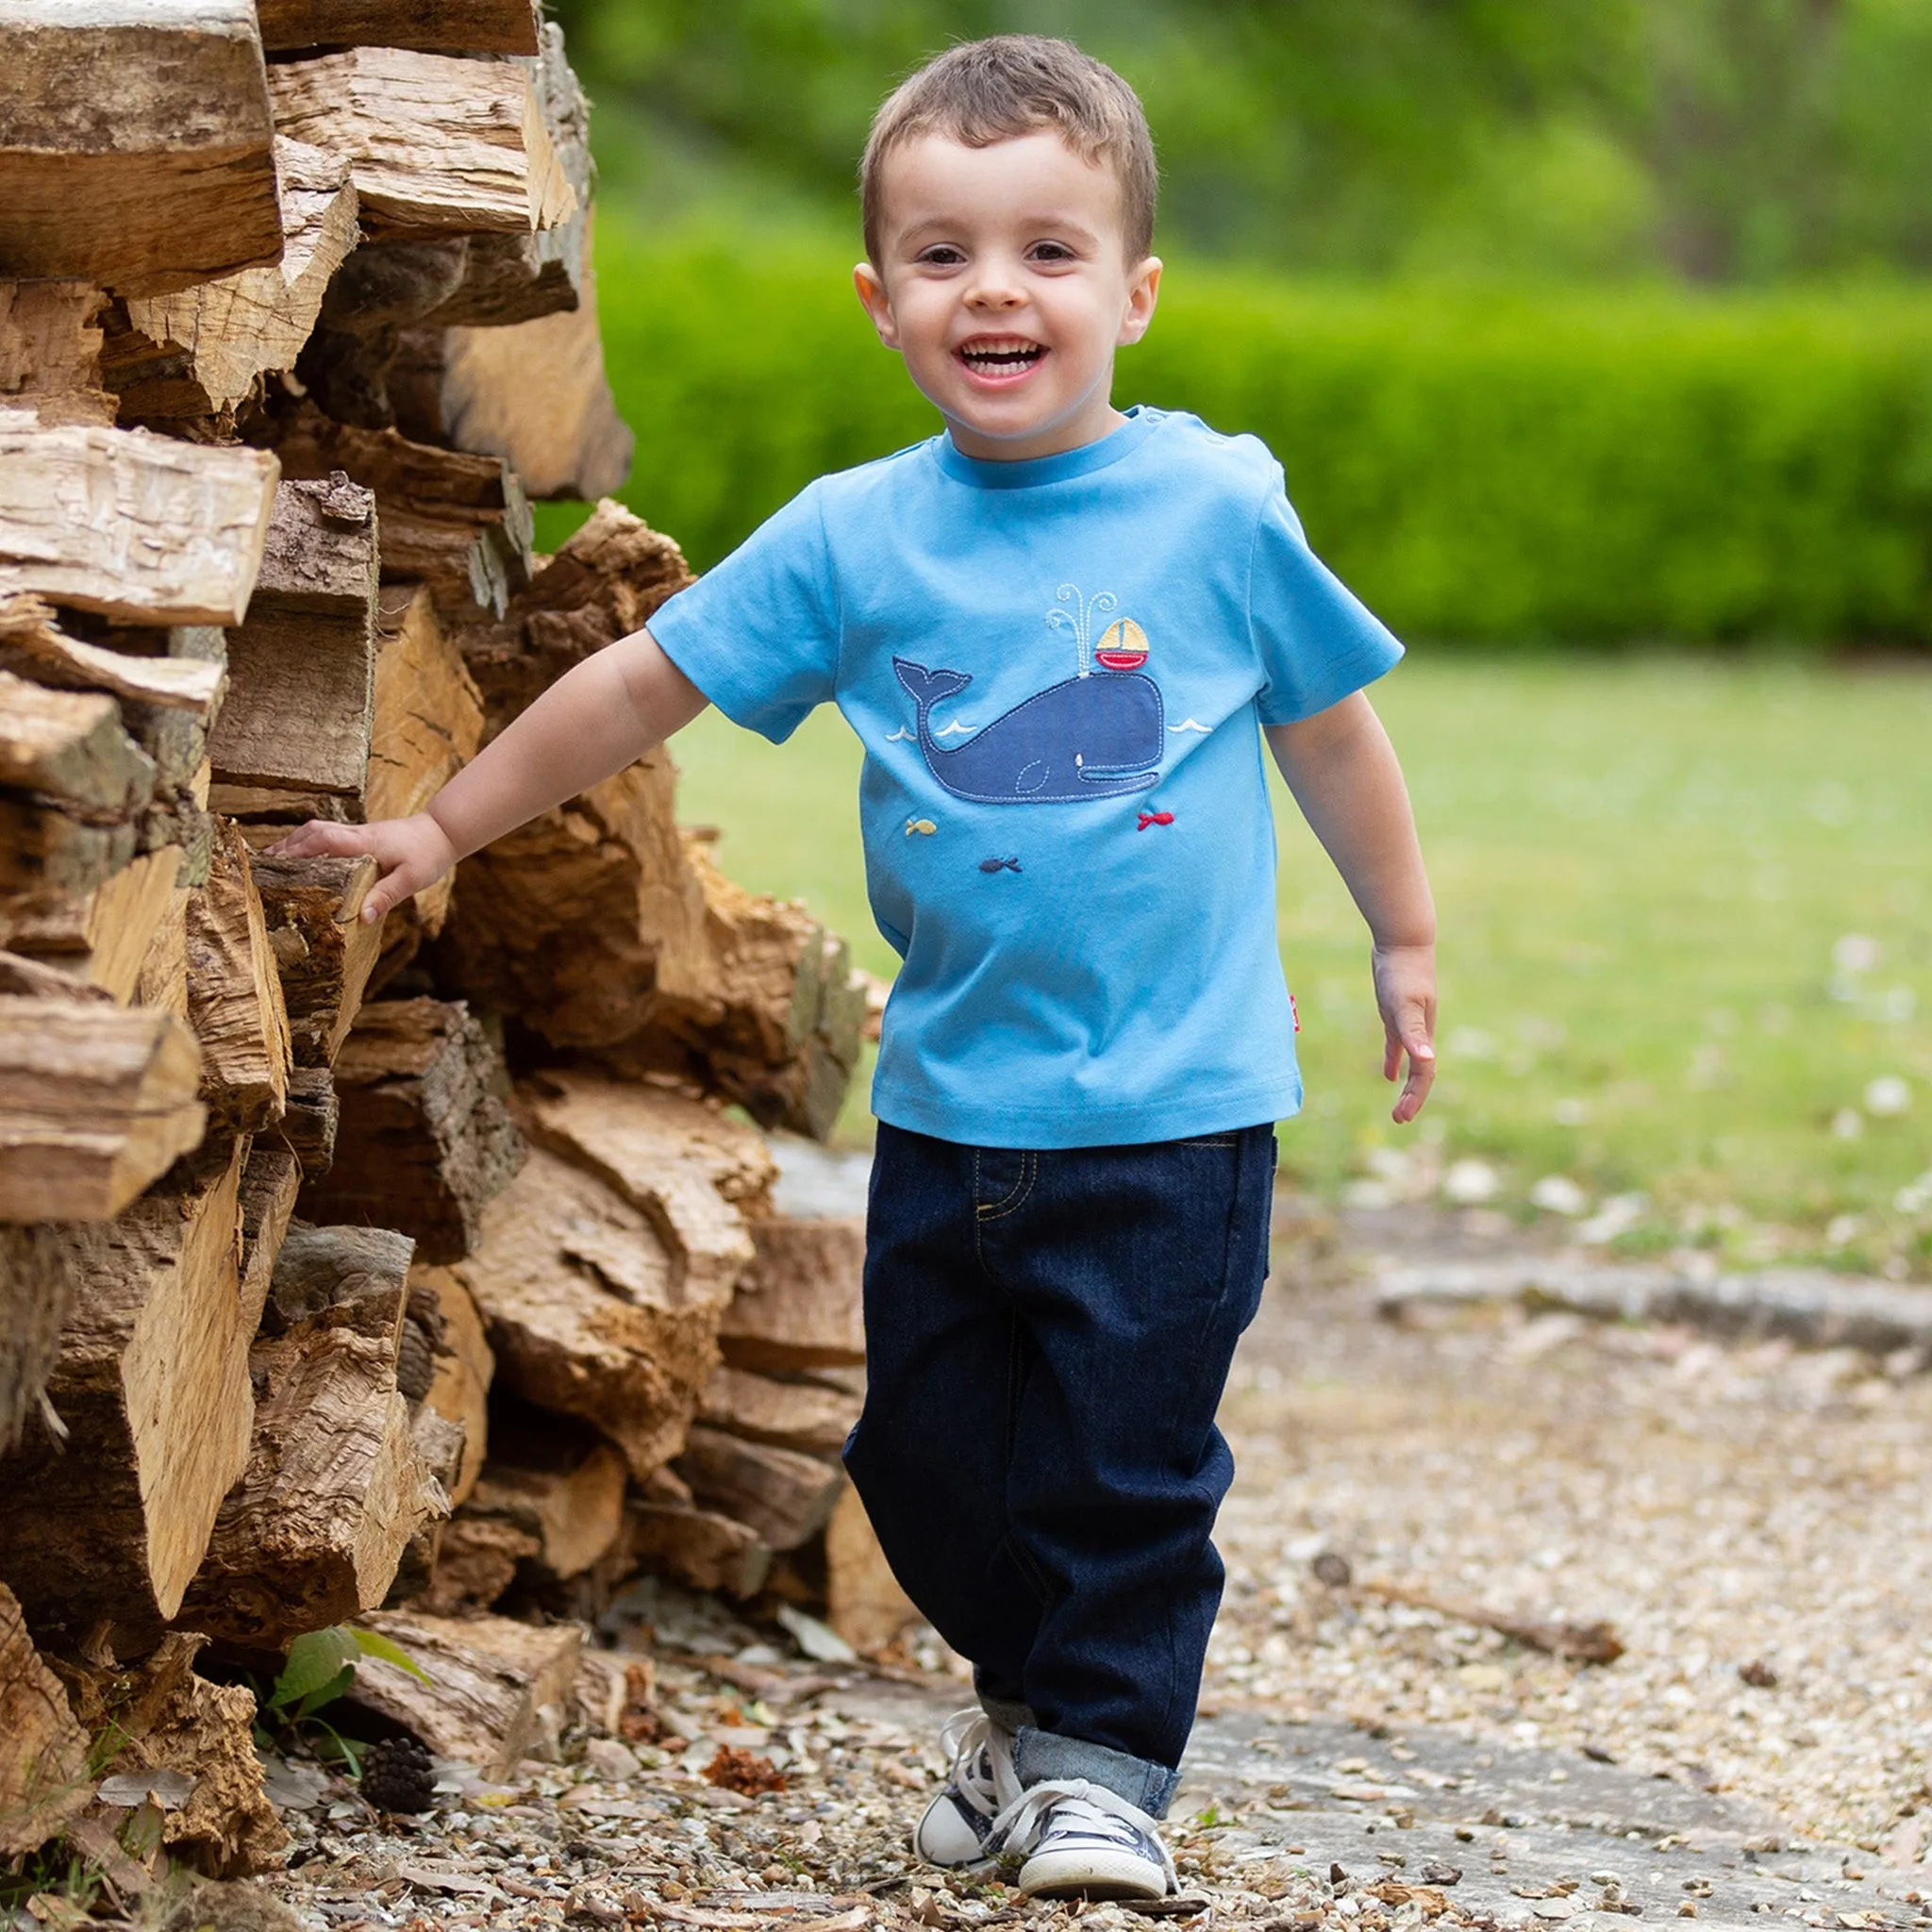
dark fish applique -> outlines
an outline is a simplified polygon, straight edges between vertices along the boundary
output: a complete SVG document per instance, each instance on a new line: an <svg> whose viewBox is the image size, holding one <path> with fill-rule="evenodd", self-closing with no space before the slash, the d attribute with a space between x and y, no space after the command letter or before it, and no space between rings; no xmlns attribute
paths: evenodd
<svg viewBox="0 0 1932 1932"><path fill-rule="evenodd" d="M1174 815L1170 811L1161 810L1153 812L1140 811L1137 830L1143 831L1151 825L1170 826L1174 821Z"/></svg>
<svg viewBox="0 0 1932 1932"><path fill-rule="evenodd" d="M983 874L994 874L1006 870L1018 874L1023 871L1017 856L1004 858L990 856L979 862L978 868Z"/></svg>

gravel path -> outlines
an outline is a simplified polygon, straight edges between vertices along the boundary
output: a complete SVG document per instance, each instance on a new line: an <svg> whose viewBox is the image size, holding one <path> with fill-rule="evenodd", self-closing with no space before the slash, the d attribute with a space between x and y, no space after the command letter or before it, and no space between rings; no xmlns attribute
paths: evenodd
<svg viewBox="0 0 1932 1932"><path fill-rule="evenodd" d="M1683 1330L1607 1326L1509 1307L1419 1310L1400 1328L1373 1315L1374 1261L1304 1247L1277 1260L1277 1277L1239 1362L1224 1418L1241 1469L1221 1532L1231 1582L1214 1646L1209 1702L1266 1704L1287 1714L1349 1714L1365 1723L1454 1724L1485 1738L1588 1751L1769 1804L1798 1832L1915 1857L1932 1838L1932 1382L1916 1360L1880 1364L1849 1350L1802 1354L1780 1342L1727 1347ZM1609 1621L1626 1653L1607 1668L1540 1655L1455 1618L1322 1585L1310 1564L1324 1550L1343 1557L1354 1577L1544 1620Z"/></svg>
<svg viewBox="0 0 1932 1932"><path fill-rule="evenodd" d="M1766 1913L1833 1932L1932 1924L1932 1788L1927 1781L1932 1725L1932 1381L1903 1361L1708 1342L1691 1334L1478 1307L1425 1310L1406 1327L1374 1314L1376 1225L1285 1242L1265 1309L1244 1346L1224 1417L1241 1467L1223 1524L1231 1581L1174 1834L1191 1925L1246 1921L1274 1931L1614 1924L1631 1914L1756 1926ZM933 1732L962 1690L935 1647L898 1677L810 1665L715 1606L658 1590L630 1607L656 1630L658 1741L565 1737L562 1763L525 1763L499 1787L451 1767L436 1812L419 1821L377 1819L340 1784L296 1813L291 1872L270 1885L314 1932L401 1927L675 1926L720 1932L768 1926L1143 1926L1125 1907L1028 1906L1003 1885L950 1879L911 1865L906 1832L941 1772ZM1472 1616L1548 1625L1607 1623L1624 1652L1608 1665L1566 1660L1507 1639ZM769 1759L787 1788L746 1797L702 1775L723 1746ZM642 1625L615 1620L619 1641L647 1642ZM1469 1614L1388 1600L1398 1590Z"/></svg>

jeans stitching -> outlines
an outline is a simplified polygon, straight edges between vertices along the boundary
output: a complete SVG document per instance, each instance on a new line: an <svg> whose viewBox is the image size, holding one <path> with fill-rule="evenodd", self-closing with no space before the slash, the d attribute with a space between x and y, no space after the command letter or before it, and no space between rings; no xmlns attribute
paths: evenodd
<svg viewBox="0 0 1932 1932"><path fill-rule="evenodd" d="M976 1221L983 1223L1007 1217L1023 1207L1029 1196L1038 1175L1039 1156L1037 1150L1023 1151L1021 1174L1012 1192L999 1203L975 1207ZM977 1193L977 1150L975 1150L975 1197Z"/></svg>

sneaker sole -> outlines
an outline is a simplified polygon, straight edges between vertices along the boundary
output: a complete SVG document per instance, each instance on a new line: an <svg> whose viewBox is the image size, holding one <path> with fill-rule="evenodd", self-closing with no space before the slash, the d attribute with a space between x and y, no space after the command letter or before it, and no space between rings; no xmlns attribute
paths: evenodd
<svg viewBox="0 0 1932 1932"><path fill-rule="evenodd" d="M1027 1860L1018 1877L1018 1890L1027 1897L1082 1896L1097 1900L1123 1899L1158 1899L1168 1895L1166 1875L1156 1864L1128 1853L1084 1852L1039 1853Z"/></svg>

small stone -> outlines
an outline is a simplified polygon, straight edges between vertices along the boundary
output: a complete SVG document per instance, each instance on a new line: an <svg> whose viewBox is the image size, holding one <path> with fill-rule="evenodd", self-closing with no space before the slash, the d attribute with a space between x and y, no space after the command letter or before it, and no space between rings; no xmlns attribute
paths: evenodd
<svg viewBox="0 0 1932 1932"><path fill-rule="evenodd" d="M1681 1918L1694 1919L1698 1917L1698 1908L1695 1902L1689 1900L1685 1900L1678 1905L1676 1915Z"/></svg>
<svg viewBox="0 0 1932 1932"><path fill-rule="evenodd" d="M1738 1667L1738 1675L1744 1684L1753 1688L1769 1690L1778 1686L1780 1679L1775 1668L1760 1657L1744 1662Z"/></svg>
<svg viewBox="0 0 1932 1932"><path fill-rule="evenodd" d="M1311 1570L1318 1581L1332 1589L1345 1589L1352 1583L1352 1568L1345 1557L1335 1551L1324 1549L1312 1559Z"/></svg>
<svg viewBox="0 0 1932 1932"><path fill-rule="evenodd" d="M600 1779L622 1782L636 1778L641 1772L641 1763L635 1752L622 1742L611 1739L592 1739L585 1747L583 1760L585 1768Z"/></svg>
<svg viewBox="0 0 1932 1932"><path fill-rule="evenodd" d="M1431 1860L1424 1863L1418 1874L1422 1884L1439 1887L1452 1887L1460 1883L1463 1875L1461 1869L1440 1861Z"/></svg>

